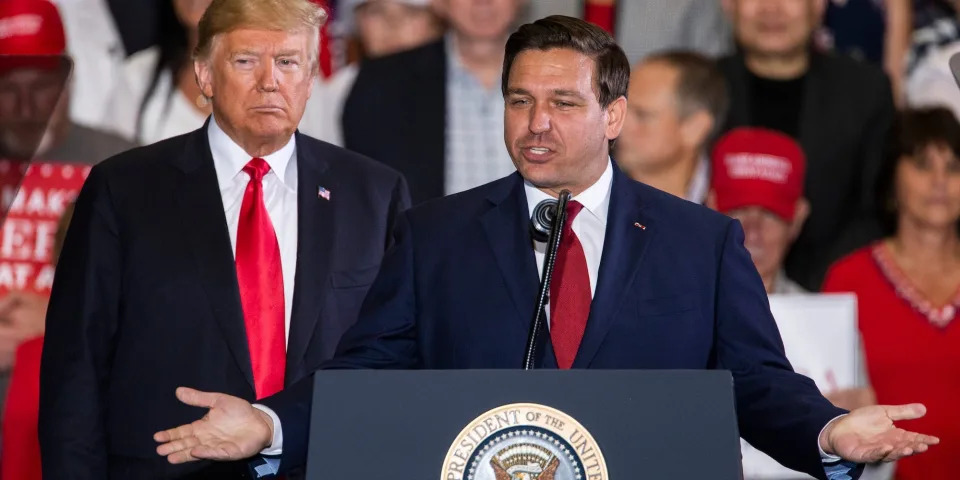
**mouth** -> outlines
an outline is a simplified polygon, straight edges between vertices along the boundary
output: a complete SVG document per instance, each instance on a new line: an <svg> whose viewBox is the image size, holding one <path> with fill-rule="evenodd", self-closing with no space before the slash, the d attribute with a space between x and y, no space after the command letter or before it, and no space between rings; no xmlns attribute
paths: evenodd
<svg viewBox="0 0 960 480"><path fill-rule="evenodd" d="M256 112L265 113L276 113L284 111L280 106L267 105L261 106L253 107L252 110Z"/></svg>
<svg viewBox="0 0 960 480"><path fill-rule="evenodd" d="M555 153L553 150L547 147L539 146L531 146L529 147L521 147L521 153L526 160L533 162L542 162L550 159Z"/></svg>

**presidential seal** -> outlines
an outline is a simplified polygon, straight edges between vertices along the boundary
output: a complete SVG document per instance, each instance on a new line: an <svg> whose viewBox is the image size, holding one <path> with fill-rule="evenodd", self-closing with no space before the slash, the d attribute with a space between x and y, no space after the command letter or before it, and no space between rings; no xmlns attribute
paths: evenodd
<svg viewBox="0 0 960 480"><path fill-rule="evenodd" d="M519 403L498 407L483 414L461 431L447 453L441 472L441 480L605 480L609 478L603 456L596 442L583 426L571 417L555 409L537 404Z"/></svg>

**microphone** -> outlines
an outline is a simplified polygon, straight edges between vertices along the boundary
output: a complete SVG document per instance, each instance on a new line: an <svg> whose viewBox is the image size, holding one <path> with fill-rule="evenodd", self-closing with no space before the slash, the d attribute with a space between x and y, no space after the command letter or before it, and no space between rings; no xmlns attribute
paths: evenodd
<svg viewBox="0 0 960 480"><path fill-rule="evenodd" d="M571 197L571 193L564 189L560 194L558 200L546 200L540 203L535 207L531 220L531 236L537 241L547 241L547 249L544 261L539 290L537 294L536 305L528 336L522 368L526 370L534 369L534 364L537 354L539 339L545 324L545 308L548 298L548 294L562 232L562 227L566 220L566 206Z"/></svg>
<svg viewBox="0 0 960 480"><path fill-rule="evenodd" d="M531 219L531 235L534 241L544 243L548 241L550 232L556 212L556 207L559 201L552 199L548 199L542 201L536 205L533 211Z"/></svg>

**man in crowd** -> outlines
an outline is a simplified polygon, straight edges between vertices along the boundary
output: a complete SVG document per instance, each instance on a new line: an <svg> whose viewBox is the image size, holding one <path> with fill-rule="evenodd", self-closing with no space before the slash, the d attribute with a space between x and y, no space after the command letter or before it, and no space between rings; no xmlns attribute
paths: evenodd
<svg viewBox="0 0 960 480"><path fill-rule="evenodd" d="M896 458L925 450L938 439L900 430L890 420L922 417L922 405L874 406L845 414L822 397L811 380L794 372L785 358L762 284L743 245L743 233L737 221L625 178L609 160L609 143L620 135L625 115L629 65L621 49L606 32L577 18L553 16L522 27L507 41L502 83L506 107L504 139L518 172L483 186L408 210L399 221L395 242L367 298L359 321L345 336L328 368L516 368L523 357L544 246L529 235L529 211L538 203L568 190L572 195L551 285L548 329L536 363L543 368L644 369L728 369L732 371L740 431L747 440L787 466L820 478L852 472L854 462ZM281 449L280 470L302 465L306 456L312 383L308 379L262 402L258 407L233 396L181 388L176 393L185 404L211 409L201 420L156 434L160 453L176 464L203 458L227 460L248 457L266 449Z"/></svg>
<svg viewBox="0 0 960 480"><path fill-rule="evenodd" d="M45 478L236 478L250 473L251 463L172 465L157 457L151 436L157 429L191 420L196 411L177 402L170 392L182 384L215 388L255 402L307 376L332 355L341 335L353 322L390 239L394 221L409 202L402 176L368 159L295 132L317 74L318 31L326 15L310 0L214 0L201 18L194 64L199 88L212 104L213 115L200 130L116 156L94 167L79 196L59 262L48 313L42 362L39 435Z"/></svg>
<svg viewBox="0 0 960 480"><path fill-rule="evenodd" d="M6 222L0 239L7 238L8 244L34 251L36 246L47 241L34 225L40 220L55 225L63 206L79 189L80 172L76 165L90 165L135 146L109 133L75 124L70 118L71 92L69 76L71 63L62 22L56 6L45 0L11 0L0 3L0 25L4 26L4 34L0 36L0 157L7 167L0 175L4 197L0 203L0 219L7 220L15 215L20 222L29 221L29 233L12 229L14 222ZM14 352L22 342L43 335L48 288L28 288L24 285L2 285L0 303L0 406L6 396L6 379L13 365ZM12 205L24 205L24 192L47 188L38 171L26 176L15 166L31 160L48 164L53 171L67 164L77 180L71 189L57 184L65 200L55 208L43 208L44 212L29 218L20 211L7 216ZM15 258L9 247L0 250L0 268L22 259ZM37 262L46 263L51 260L48 255Z"/></svg>
<svg viewBox="0 0 960 480"><path fill-rule="evenodd" d="M799 145L787 135L768 129L741 127L726 134L718 142L712 154L711 207L740 221L744 231L744 245L749 252L768 294L805 293L804 289L785 276L783 263L790 246L797 237L810 211L808 202L803 197L803 183L806 166L805 156Z"/></svg>
<svg viewBox="0 0 960 480"><path fill-rule="evenodd" d="M631 75L626 115L622 132L616 143L614 157L622 170L635 180L697 203L705 202L709 183L709 160L706 149L726 115L727 103L727 91L723 76L712 61L696 53L683 51L672 51L651 55L635 66Z"/></svg>
<svg viewBox="0 0 960 480"><path fill-rule="evenodd" d="M346 147L382 162L400 171L408 181L414 203L469 189L508 174L514 170L502 139L504 109L502 98L497 88L503 61L503 47L524 0L439 0L433 3L449 24L450 30L444 39L417 49L364 63L344 107L343 126Z"/></svg>
<svg viewBox="0 0 960 480"><path fill-rule="evenodd" d="M778 130L798 140L807 157L807 175L803 192L811 207L810 216L786 259L786 274L808 290L817 290L828 266L842 255L872 240L879 233L874 224L874 192L885 136L892 122L894 109L890 84L880 69L848 58L814 53L811 48L812 37L822 18L826 0L723 0L730 15L740 52L720 62L731 92L731 107L725 130L740 126L756 126Z"/></svg>

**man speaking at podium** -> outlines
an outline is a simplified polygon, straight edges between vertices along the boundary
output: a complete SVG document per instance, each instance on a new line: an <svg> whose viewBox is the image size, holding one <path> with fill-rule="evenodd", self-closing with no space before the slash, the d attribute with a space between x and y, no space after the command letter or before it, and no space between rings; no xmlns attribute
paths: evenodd
<svg viewBox="0 0 960 480"><path fill-rule="evenodd" d="M892 421L923 416L923 405L869 407L846 414L823 398L811 380L794 372L785 357L761 280L744 246L740 223L626 178L611 164L608 145L619 135L625 115L629 66L624 54L607 33L578 19L554 16L521 27L507 42L502 86L506 104L505 141L518 172L501 180L409 210L400 220L395 241L363 305L358 323L346 333L329 368L467 369L519 367L524 354L545 248L531 239L529 213L535 205L567 188L572 194L551 287L545 353L537 362L545 368L642 369L729 369L735 381L736 406L741 436L785 465L822 479L857 477L859 463L894 459L924 451L938 439L897 429ZM201 458L228 460L264 453L281 455L279 469L285 472L305 462L312 383L306 380L254 406L231 396L182 388L176 394L185 403L211 409L202 420L157 434L158 452L176 464ZM748 158L743 166L744 175L770 166Z"/></svg>

